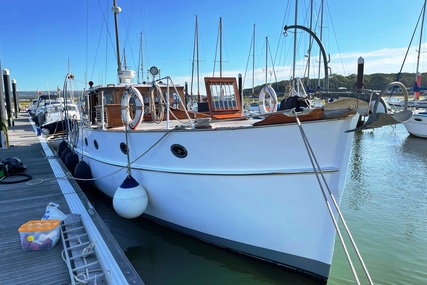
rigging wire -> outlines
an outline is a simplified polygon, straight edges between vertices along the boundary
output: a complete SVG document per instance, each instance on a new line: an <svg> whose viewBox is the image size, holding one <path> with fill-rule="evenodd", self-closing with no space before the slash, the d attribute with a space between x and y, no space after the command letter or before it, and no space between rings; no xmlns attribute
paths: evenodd
<svg viewBox="0 0 427 285"><path fill-rule="evenodd" d="M344 250L346 256L349 263L357 284L361 284L359 280L346 246L340 230L337 223L336 219L334 216L329 200L326 195L326 193L322 185L322 182L324 183L327 191L333 203L335 209L344 227L348 237L351 243L365 274L365 275L368 280L369 284L373 285L374 284L366 267L359 251L349 229L340 209L338 204L335 199L330 189L322 172L319 164L316 158L313 150L310 145L307 137L305 134L304 130L298 117L297 113L293 108L293 112L304 143L311 163L315 174L322 192L323 197L327 206L338 235ZM319 174L322 179L322 181L320 181Z"/></svg>

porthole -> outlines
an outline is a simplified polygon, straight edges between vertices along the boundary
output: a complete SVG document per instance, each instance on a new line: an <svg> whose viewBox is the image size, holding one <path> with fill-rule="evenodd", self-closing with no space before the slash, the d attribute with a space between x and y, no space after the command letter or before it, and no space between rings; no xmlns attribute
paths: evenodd
<svg viewBox="0 0 427 285"><path fill-rule="evenodd" d="M97 150L99 147L97 140L94 140L94 145Z"/></svg>
<svg viewBox="0 0 427 285"><path fill-rule="evenodd" d="M121 150L123 154L128 154L128 149L127 145L123 142L121 142L120 145L120 150Z"/></svg>
<svg viewBox="0 0 427 285"><path fill-rule="evenodd" d="M185 158L188 154L187 150L183 146L178 144L173 144L175 145L172 145L170 149L171 149L172 154L179 158Z"/></svg>

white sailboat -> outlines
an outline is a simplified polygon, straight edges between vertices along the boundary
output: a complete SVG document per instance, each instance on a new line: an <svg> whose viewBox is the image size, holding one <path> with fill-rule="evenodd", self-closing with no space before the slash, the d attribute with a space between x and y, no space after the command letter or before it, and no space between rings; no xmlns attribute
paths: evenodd
<svg viewBox="0 0 427 285"><path fill-rule="evenodd" d="M413 115L408 121L404 122L404 126L411 135L423 138L427 138L427 105L425 100L419 100L419 95L420 91L416 90L415 98L411 105L415 107L413 111ZM426 5L427 1L425 1L422 10L422 17L420 33L420 39L418 51L416 77L417 75L416 82L417 89L421 89L421 75L419 69L419 63L421 50L421 46L424 24ZM422 109L416 108L420 105Z"/></svg>
<svg viewBox="0 0 427 285"><path fill-rule="evenodd" d="M79 177L81 169L90 170L95 186L113 199L114 208L124 218L133 218L140 215L183 233L219 246L326 279L331 265L336 231L334 220L339 209L326 207L339 201L342 195L354 133L347 131L355 128L359 115L353 107L305 109L302 113L289 110L264 114L262 118L249 120L242 114L241 101L236 78L224 77L205 77L207 101L198 103L198 112L188 111L184 103L185 87L173 84L171 77L158 78L158 68L149 68L153 81L148 84L131 84L133 71L121 69L120 56L117 56L120 83L97 87L92 82L81 100L85 113L79 126L70 133L68 145L81 161L75 166L74 175ZM324 89L321 96L357 97L361 94L343 90L335 91ZM120 10L113 1L117 28L117 14ZM181 105L172 107L171 102L178 100ZM249 162L246 158L248 153L253 153Z"/></svg>
<svg viewBox="0 0 427 285"><path fill-rule="evenodd" d="M413 110L413 114L411 118L407 121L404 124L405 127L410 134L419 137L423 138L427 138L427 109L421 109L417 110Z"/></svg>

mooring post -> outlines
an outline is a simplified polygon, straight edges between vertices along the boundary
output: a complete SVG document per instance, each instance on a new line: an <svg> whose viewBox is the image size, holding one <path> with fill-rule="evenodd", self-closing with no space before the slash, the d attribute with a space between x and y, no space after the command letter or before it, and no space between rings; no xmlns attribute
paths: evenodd
<svg viewBox="0 0 427 285"><path fill-rule="evenodd" d="M240 72L238 75L238 89L241 105L241 110L243 114L243 91L242 87L243 89L242 79L242 75Z"/></svg>
<svg viewBox="0 0 427 285"><path fill-rule="evenodd" d="M357 78L356 88L359 89L363 89L364 85L363 81L364 71L364 59L361 57L359 57L358 61Z"/></svg>
<svg viewBox="0 0 427 285"><path fill-rule="evenodd" d="M0 146L1 148L5 148L9 147L8 133L7 118L5 106L5 100L3 90L3 78L4 77L0 76ZM0 70L1 68L1 63L0 65Z"/></svg>
<svg viewBox="0 0 427 285"><path fill-rule="evenodd" d="M13 120L11 104L10 83L10 78L9 71L8 69L4 69L3 76L4 83L5 101L6 105L7 119L8 125L9 127L13 125Z"/></svg>
<svg viewBox="0 0 427 285"><path fill-rule="evenodd" d="M16 80L14 79L12 79L12 88L14 103L15 114L15 118L18 118L20 110L19 109L19 103L17 90L16 85Z"/></svg>

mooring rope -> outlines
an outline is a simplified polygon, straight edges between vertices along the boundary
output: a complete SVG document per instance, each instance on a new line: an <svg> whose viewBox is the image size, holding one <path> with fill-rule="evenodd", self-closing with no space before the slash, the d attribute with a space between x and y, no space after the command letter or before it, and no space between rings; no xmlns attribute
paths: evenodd
<svg viewBox="0 0 427 285"><path fill-rule="evenodd" d="M332 209L321 182L319 175L321 176L330 197L333 202L335 208L348 236L355 251L365 274L370 284L374 284L366 267L359 251L349 229L340 209L338 204L335 199L330 189L322 172L319 164L311 147L298 116L297 112L293 110L296 120L299 129L312 165L315 174L322 192L325 202L327 206L338 235L340 239L342 245L347 259L349 263L357 284L360 284L357 274L352 262L346 246L342 235L332 211Z"/></svg>

